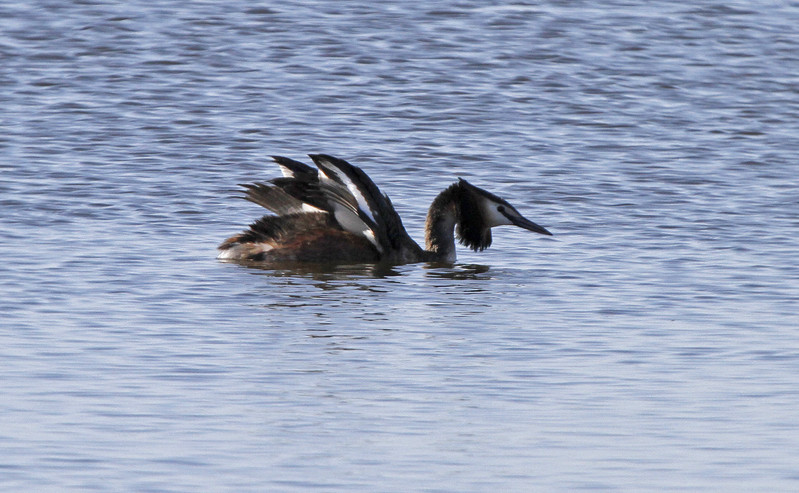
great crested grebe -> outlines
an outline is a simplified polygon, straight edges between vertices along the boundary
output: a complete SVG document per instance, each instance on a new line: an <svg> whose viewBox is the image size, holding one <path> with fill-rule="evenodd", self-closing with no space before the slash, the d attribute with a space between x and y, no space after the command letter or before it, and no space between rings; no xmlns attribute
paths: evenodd
<svg viewBox="0 0 799 493"><path fill-rule="evenodd" d="M265 183L245 184L245 198L277 214L265 216L250 225L249 229L226 240L219 247L218 259L242 261L335 263L357 263L384 262L392 264L423 262L455 263L456 258L454 230L462 244L476 251L489 247L492 241L491 228L502 225L514 225L540 234L551 235L545 228L525 218L507 201L461 179L444 190L435 198L428 211L425 230L425 250L410 238L390 200L361 169L335 157L322 154L309 155L318 169L285 157L273 156L284 176Z"/></svg>

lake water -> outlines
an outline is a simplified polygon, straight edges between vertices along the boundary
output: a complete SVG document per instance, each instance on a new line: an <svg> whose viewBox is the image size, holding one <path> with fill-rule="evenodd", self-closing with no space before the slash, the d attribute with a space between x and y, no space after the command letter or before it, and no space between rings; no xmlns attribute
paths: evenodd
<svg viewBox="0 0 799 493"><path fill-rule="evenodd" d="M701 491L798 491L799 478L799 5L795 2L436 2L135 2L56 1L8 2L0 6L0 471L1 491ZM453 268L429 266L257 269L216 261L216 245L264 212L237 197L237 185L278 176L269 154L302 158L316 151L340 156L365 169L394 202L412 236L421 241L426 208L437 193L460 176L509 200L526 216L554 232L552 239L513 228L497 228L492 248L478 254L462 248Z"/></svg>

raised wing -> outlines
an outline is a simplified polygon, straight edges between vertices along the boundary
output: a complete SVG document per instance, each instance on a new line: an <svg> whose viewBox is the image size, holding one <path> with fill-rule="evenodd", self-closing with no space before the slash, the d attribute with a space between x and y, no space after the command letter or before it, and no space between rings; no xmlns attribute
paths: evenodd
<svg viewBox="0 0 799 493"><path fill-rule="evenodd" d="M369 240L384 257L397 256L410 249L418 249L418 245L408 236L396 211L388 198L361 169L341 159L323 154L309 155L316 165L317 169L295 160L279 156L272 156L281 169L283 177L274 179L267 183L257 183L245 185L245 198L274 212L280 216L302 213L328 213L341 229Z"/></svg>
<svg viewBox="0 0 799 493"><path fill-rule="evenodd" d="M338 190L344 187L355 202L348 205L354 205L359 218L371 228L382 252L396 252L409 245L417 246L406 232L400 218L387 195L383 194L370 178L359 168L350 164L344 160L323 154L309 155L320 170L320 182L327 184L332 188Z"/></svg>
<svg viewBox="0 0 799 493"><path fill-rule="evenodd" d="M322 247L322 242L337 251L359 243L369 248L348 248L357 254L354 258L363 258L362 252L375 250L380 259L398 263L420 258L424 251L408 236L390 200L361 169L335 157L323 154L310 155L317 168L280 156L272 156L284 175L268 182L243 185L246 199L274 212L278 216L266 216L243 233L230 239L220 247L224 258L251 258L255 254L244 250L246 245L261 248L288 250L283 244L290 235L281 233L290 221L293 225L289 230L297 237L302 236L303 248ZM321 218L326 218L324 224L320 223Z"/></svg>
<svg viewBox="0 0 799 493"><path fill-rule="evenodd" d="M241 184L246 189L244 198L269 210L279 215L285 215L304 212L311 212L309 204L295 198L280 188L275 186L263 183L255 183L251 184ZM312 208L317 212L323 212L317 208Z"/></svg>
<svg viewBox="0 0 799 493"><path fill-rule="evenodd" d="M285 178L293 178L304 181L314 181L317 177L317 170L301 162L288 158L280 156L271 156L280 168L282 173Z"/></svg>
<svg viewBox="0 0 799 493"><path fill-rule="evenodd" d="M326 172L321 166L317 169L295 160L279 156L272 156L281 169L283 177L271 180L269 184L259 183L244 186L246 190L245 198L266 208L280 215L291 214L299 212L327 212L343 230L368 239L382 254L386 244L371 210L362 208L358 200L343 181L329 178L333 171Z"/></svg>

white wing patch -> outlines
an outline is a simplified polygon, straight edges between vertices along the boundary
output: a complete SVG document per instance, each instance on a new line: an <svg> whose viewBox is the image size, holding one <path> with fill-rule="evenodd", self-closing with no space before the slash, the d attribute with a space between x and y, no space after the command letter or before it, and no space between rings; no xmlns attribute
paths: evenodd
<svg viewBox="0 0 799 493"><path fill-rule="evenodd" d="M370 229L367 229L362 232L363 236L365 236L367 240L374 244L378 251L378 252L383 253L383 249L380 245L375 236L374 232Z"/></svg>
<svg viewBox="0 0 799 493"><path fill-rule="evenodd" d="M376 237L376 233L366 221L367 218L372 224L376 224L375 213L370 206L369 202L358 186L344 171L339 169L335 164L324 158L318 157L314 159L318 167L318 178L323 187L328 189L328 201L332 207L334 217L343 229L366 238L382 253L383 249Z"/></svg>
<svg viewBox="0 0 799 493"><path fill-rule="evenodd" d="M302 206L300 210L302 212L311 212L316 213L325 212L325 211L307 203L302 203Z"/></svg>
<svg viewBox="0 0 799 493"><path fill-rule="evenodd" d="M363 195L360 190L352 181L345 177L347 184L347 188L356 200L359 208L362 212L372 220L372 222L376 222L373 211L369 206L369 203Z"/></svg>
<svg viewBox="0 0 799 493"><path fill-rule="evenodd" d="M294 173L291 169L285 166L278 163L278 165L280 169L283 176L283 177L288 178L295 178L295 174Z"/></svg>
<svg viewBox="0 0 799 493"><path fill-rule="evenodd" d="M363 236L371 242L382 254L382 249L371 228L352 210L340 204L334 204L333 209L333 214L335 219L342 228L351 233Z"/></svg>
<svg viewBox="0 0 799 493"><path fill-rule="evenodd" d="M325 173L324 169L320 167L319 169L318 167L318 175L320 182L327 183L337 183Z"/></svg>
<svg viewBox="0 0 799 493"><path fill-rule="evenodd" d="M343 184L353 197L356 200L357 206L370 220L376 223L374 212L371 208L368 201L361 191L356 183L351 180L347 174L339 170L336 174L340 180L335 180L327 175L321 166L319 169L319 180L328 183L334 183L339 186ZM337 169L334 164L326 160L321 162L326 166Z"/></svg>

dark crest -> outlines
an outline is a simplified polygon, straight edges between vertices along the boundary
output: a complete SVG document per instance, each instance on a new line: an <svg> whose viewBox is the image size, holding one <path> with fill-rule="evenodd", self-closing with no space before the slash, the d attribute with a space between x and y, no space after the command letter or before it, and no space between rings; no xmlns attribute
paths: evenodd
<svg viewBox="0 0 799 493"><path fill-rule="evenodd" d="M462 179L451 187L458 197L457 204L457 225L456 232L460 243L470 248L475 251L481 251L489 247L492 242L491 229L486 224L482 214L482 210L480 206L480 196L472 189L477 188Z"/></svg>

